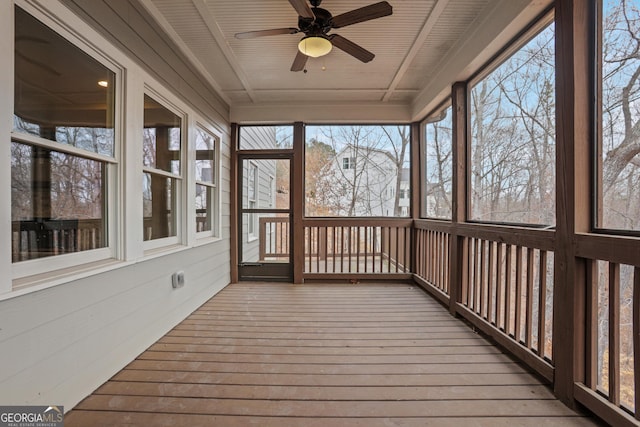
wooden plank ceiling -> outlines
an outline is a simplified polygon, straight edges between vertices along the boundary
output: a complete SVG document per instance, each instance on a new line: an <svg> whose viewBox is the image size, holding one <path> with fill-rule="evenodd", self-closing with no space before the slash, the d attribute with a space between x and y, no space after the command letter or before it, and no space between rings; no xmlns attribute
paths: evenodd
<svg viewBox="0 0 640 427"><path fill-rule="evenodd" d="M316 285L262 284L243 283L231 285L205 304L64 417L66 426L160 425L167 426L411 426L458 426L470 422L479 426L574 426L595 425L587 418L575 413L554 398L550 390L524 368L449 314L446 310L413 284Z"/></svg>
<svg viewBox="0 0 640 427"><path fill-rule="evenodd" d="M282 35L243 40L233 37L237 32L298 26L296 12L287 0L139 0L164 31L168 34L218 90L233 110L242 111L242 107L272 109L273 105L295 105L298 112L302 106L314 110L339 105L354 105L404 107L410 120L438 102L452 82L469 76L473 69L465 67L472 63L475 67L491 56L503 43L549 4L551 0L388 0L394 9L392 15L330 31L347 38L376 54L372 62L365 64L336 48L325 57L308 59L307 73L289 71L302 35ZM376 2L372 0L323 0L321 7L330 11L334 16ZM490 44L497 36L501 43Z"/></svg>

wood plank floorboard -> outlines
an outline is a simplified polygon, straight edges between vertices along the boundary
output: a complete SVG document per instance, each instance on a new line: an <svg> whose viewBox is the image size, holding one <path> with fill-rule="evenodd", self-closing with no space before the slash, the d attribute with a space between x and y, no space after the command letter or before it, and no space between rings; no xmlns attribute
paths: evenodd
<svg viewBox="0 0 640 427"><path fill-rule="evenodd" d="M320 284L242 283L230 285L184 320L66 415L65 426L221 426L301 427L454 426L578 426L599 425L583 414L576 413L556 400L546 384L456 318L418 287L406 284Z"/></svg>

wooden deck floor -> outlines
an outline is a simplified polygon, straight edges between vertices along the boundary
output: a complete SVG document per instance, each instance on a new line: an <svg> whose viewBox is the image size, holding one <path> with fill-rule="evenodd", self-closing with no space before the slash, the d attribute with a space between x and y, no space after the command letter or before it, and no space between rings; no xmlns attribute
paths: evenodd
<svg viewBox="0 0 640 427"><path fill-rule="evenodd" d="M244 283L231 285L209 301L81 403L65 417L65 426L259 426L263 427L310 426L571 426L594 425L589 419L575 413L556 400L544 384L458 320L416 286L404 284L302 285Z"/></svg>

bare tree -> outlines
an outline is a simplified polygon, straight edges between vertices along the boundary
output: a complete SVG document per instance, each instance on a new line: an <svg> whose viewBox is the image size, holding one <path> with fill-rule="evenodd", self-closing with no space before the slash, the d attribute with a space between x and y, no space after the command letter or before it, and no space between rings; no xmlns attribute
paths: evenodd
<svg viewBox="0 0 640 427"><path fill-rule="evenodd" d="M553 27L547 27L472 89L472 150L471 154L472 172L472 214L474 219L520 223L554 224L555 220L554 162L555 148L555 116L553 46Z"/></svg>
<svg viewBox="0 0 640 427"><path fill-rule="evenodd" d="M622 0L612 5L606 10L603 24L602 81L602 149L603 153L602 178L603 203L606 208L603 219L603 225L611 228L640 229L640 220L637 185L633 184L640 178L640 13L637 1Z"/></svg>
<svg viewBox="0 0 640 427"><path fill-rule="evenodd" d="M423 185L426 199L427 216L433 216L437 218L451 218L452 210L451 198L452 182L452 110L450 106L443 112L441 116L428 123L425 130L426 139L425 143L426 161L426 181ZM429 203L433 199L433 206Z"/></svg>

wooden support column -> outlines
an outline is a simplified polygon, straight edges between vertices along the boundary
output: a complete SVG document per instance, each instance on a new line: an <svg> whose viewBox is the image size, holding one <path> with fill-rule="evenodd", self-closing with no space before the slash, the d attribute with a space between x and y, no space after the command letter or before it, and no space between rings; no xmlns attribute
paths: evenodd
<svg viewBox="0 0 640 427"><path fill-rule="evenodd" d="M238 265L239 256L238 251L239 228L238 221L238 185L239 180L238 171L239 169L237 152L238 148L239 127L236 123L231 124L230 157L230 264L230 279L232 283L237 283L239 278Z"/></svg>
<svg viewBox="0 0 640 427"><path fill-rule="evenodd" d="M449 254L450 264L450 289L449 312L456 315L458 303L461 302L464 276L464 238L457 233L457 225L466 221L467 214L468 188L467 172L468 164L468 117L467 84L463 82L457 82L452 87L452 159L453 163L452 184L452 233L450 237L450 250Z"/></svg>
<svg viewBox="0 0 640 427"><path fill-rule="evenodd" d="M304 227L303 223L304 213L304 175L305 135L304 124L301 122L294 123L293 146L294 151L291 178L292 204L291 202L292 215L291 213L293 239L292 246L293 278L293 282L297 284L303 283L304 261L304 240Z"/></svg>
<svg viewBox="0 0 640 427"><path fill-rule="evenodd" d="M424 144L419 144L422 139L422 128L420 122L415 122L411 124L410 135L410 207L410 216L414 221L421 218L423 207L423 202L426 198L424 196L426 189L422 187L426 183L423 160L425 157L425 151ZM409 246L410 248L411 272L415 274L418 264L416 246L416 230L412 226Z"/></svg>
<svg viewBox="0 0 640 427"><path fill-rule="evenodd" d="M590 51L592 27L592 2L588 0L557 0L556 5L556 106L557 135L556 148L556 216L557 220L555 258L553 332L553 354L555 366L554 390L559 399L571 406L575 406L574 393L574 383L585 381L585 342L587 262L576 257L574 241L576 233L590 231L591 195L592 124L593 88L592 82L593 58Z"/></svg>

